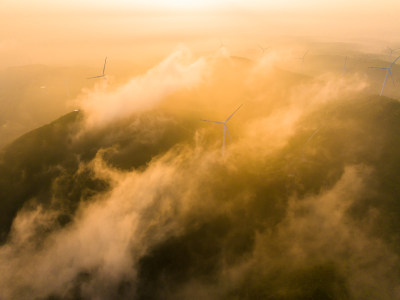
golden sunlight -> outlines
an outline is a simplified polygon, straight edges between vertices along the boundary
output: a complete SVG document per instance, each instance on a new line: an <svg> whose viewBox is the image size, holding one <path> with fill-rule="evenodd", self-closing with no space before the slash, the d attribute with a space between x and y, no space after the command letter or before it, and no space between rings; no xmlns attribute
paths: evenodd
<svg viewBox="0 0 400 300"><path fill-rule="evenodd" d="M160 0L153 0L149 1L143 1L143 5L155 8L167 9L178 10L198 9L211 8L218 6L223 2L228 2L226 1L201 0L170 0L166 1Z"/></svg>
<svg viewBox="0 0 400 300"><path fill-rule="evenodd" d="M55 300L92 299L107 300L286 299L400 300L400 41L400 0L67 0L0 0L0 300L51 299Z"/></svg>

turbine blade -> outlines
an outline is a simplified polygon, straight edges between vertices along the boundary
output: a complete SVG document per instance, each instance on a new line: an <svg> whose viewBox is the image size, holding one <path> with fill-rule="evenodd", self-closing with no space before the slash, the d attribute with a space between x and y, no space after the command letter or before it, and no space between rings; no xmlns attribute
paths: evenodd
<svg viewBox="0 0 400 300"><path fill-rule="evenodd" d="M393 84L394 86L395 84L391 70L389 68L389 71L388 71L391 77Z"/></svg>
<svg viewBox="0 0 400 300"><path fill-rule="evenodd" d="M307 140L305 144L306 145L311 141L314 136L318 133L321 128L322 127L320 127L316 129L313 133Z"/></svg>
<svg viewBox="0 0 400 300"><path fill-rule="evenodd" d="M268 49L271 47L262 47L259 43L258 45L259 47L263 53Z"/></svg>
<svg viewBox="0 0 400 300"><path fill-rule="evenodd" d="M231 137L227 126L225 123L224 127L225 125L226 131L227 133L230 141L231 141Z"/></svg>
<svg viewBox="0 0 400 300"><path fill-rule="evenodd" d="M91 79L104 77L104 75L98 75L100 76L95 76L87 78L87 79Z"/></svg>
<svg viewBox="0 0 400 300"><path fill-rule="evenodd" d="M304 144L302 150L302 160L304 159L305 151L305 149L307 145L320 130L322 128L320 127L318 128L317 128L307 140Z"/></svg>
<svg viewBox="0 0 400 300"><path fill-rule="evenodd" d="M220 124L224 124L224 122L214 121L210 120L206 120L202 119L201 121L209 122L214 123Z"/></svg>
<svg viewBox="0 0 400 300"><path fill-rule="evenodd" d="M390 68L380 67L369 67L367 68L380 69L385 69L386 70Z"/></svg>
<svg viewBox="0 0 400 300"><path fill-rule="evenodd" d="M222 152L222 156L224 156L225 142L225 130L226 126L224 123L223 134L223 139Z"/></svg>
<svg viewBox="0 0 400 300"><path fill-rule="evenodd" d="M387 79L389 71L391 70L389 68L386 73L385 79L381 90L380 96L382 96L382 94L383 94Z"/></svg>
<svg viewBox="0 0 400 300"><path fill-rule="evenodd" d="M399 55L392 63L390 66L390 68L393 66L400 57Z"/></svg>
<svg viewBox="0 0 400 300"><path fill-rule="evenodd" d="M241 104L230 116L226 119L224 123L228 122L236 112L240 109L243 104Z"/></svg>
<svg viewBox="0 0 400 300"><path fill-rule="evenodd" d="M106 56L103 69L103 74L104 76L106 66L107 58Z"/></svg>

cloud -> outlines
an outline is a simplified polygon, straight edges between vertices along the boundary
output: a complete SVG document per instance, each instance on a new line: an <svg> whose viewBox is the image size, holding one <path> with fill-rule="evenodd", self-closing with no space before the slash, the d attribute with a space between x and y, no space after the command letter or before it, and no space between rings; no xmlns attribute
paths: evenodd
<svg viewBox="0 0 400 300"><path fill-rule="evenodd" d="M28 199L15 218L7 241L0 248L0 299L56 298L113 299L147 298L184 299L203 297L210 299L275 297L291 299L313 297L391 299L398 297L399 285L396 274L399 264L398 253L389 246L386 240L373 234L376 219L366 222L369 217L378 218L382 212L365 205L367 214L363 219L354 218L351 213L353 207L379 191L374 182L379 163L363 155L372 147L368 141L354 138L369 120L356 115L350 123L347 118L357 106L356 97L364 91L367 82L356 75L343 78L329 73L313 78L271 67L279 58L262 61L259 68L252 63L240 61L223 53L210 58L193 59L187 50L178 50L153 69L111 92L101 85L82 99L81 105L86 117L84 127L76 138L69 141L73 158L79 162L76 168L56 165L65 172L52 180L45 194L49 201L41 204L39 196ZM58 222L69 196L60 186L70 179L74 185L90 188L87 182L77 180L83 172L107 184L105 188L80 195L65 224ZM221 127L208 127L199 120L205 114L211 119L227 115L227 106L242 100L243 95L250 96L229 124L232 138L227 145L227 155L221 159ZM122 159L115 163L117 156L135 157L149 153L139 164L131 164ZM304 146L316 129L324 126L318 133L304 152ZM302 154L305 158L294 164L289 160ZM260 69L269 66L265 75ZM277 81L282 90L272 85ZM297 172L289 172L292 164ZM339 130L346 126L346 135ZM306 159L317 162L309 165ZM355 164L361 157L363 162Z"/></svg>
<svg viewBox="0 0 400 300"><path fill-rule="evenodd" d="M399 284L393 281L400 258L378 238L371 237L365 227L351 218L348 213L351 206L368 193L367 182L373 171L363 166L347 166L342 176L332 189L325 191L318 195L299 199L295 196L290 199L286 217L278 227L276 232L271 235L268 231L258 235L253 259L255 267L265 273L279 269L283 270L292 269L306 269L315 266L327 264L332 264L335 272L344 278L351 297L356 299L368 297L372 299L376 297L386 299L397 298L399 290ZM278 248L280 252L279 257L271 249Z"/></svg>
<svg viewBox="0 0 400 300"><path fill-rule="evenodd" d="M368 193L368 180L374 174L370 168L360 165L346 167L342 176L331 189L321 191L321 193L303 198L292 196L289 200L285 217L273 227L267 227L262 231L254 230L255 241L252 253L242 257L237 264L224 264L219 274L217 284L206 284L200 281L190 281L179 289L178 299L189 299L198 295L206 295L210 299L219 299L224 295L234 295L238 297L254 297L261 294L274 298L285 296L289 299L326 295L334 298L344 296L350 299L374 298L390 299L399 297L400 287L399 282L395 279L400 262L399 258L381 239L371 236L363 224L355 221L349 214L349 208Z"/></svg>
<svg viewBox="0 0 400 300"><path fill-rule="evenodd" d="M183 47L180 48L155 67L145 74L133 78L127 83L119 87L113 91L106 91L105 86L100 84L94 91L89 91L87 95L80 100L80 105L86 114L89 126L104 126L116 118L129 117L132 113L149 109L153 107L168 95L181 89L189 89L202 82L206 69L206 64L203 58L193 60L189 51Z"/></svg>
<svg viewBox="0 0 400 300"><path fill-rule="evenodd" d="M327 289L334 293L345 291L355 298L366 296L363 291L368 290L369 295L384 295L388 299L395 297L398 284L395 278L399 259L382 241L369 235L368 229L348 215L348 209L368 192L367 183L373 172L365 166L347 166L342 176L333 187L318 194L300 198L293 195L288 199L285 215L274 227L250 225L245 232L249 236L254 235L254 245L243 254L237 254L236 263L224 264L232 250L228 245L240 236L233 234L250 220L235 211L241 210L243 215L252 214L261 201L275 201L269 197L251 201L260 187L256 183L240 185L237 192L233 185L236 180L245 180L246 170L242 162L228 163L229 169L217 162L216 157L206 152L195 153L185 148L171 149L167 154L154 160L145 171L120 171L105 164L101 153L88 165L98 177L111 181L110 191L96 196L90 202L82 203L74 215L73 222L63 228L52 229L57 212L44 210L40 205L36 209L22 210L15 220L10 241L0 249L1 274L0 283L3 298L23 299L32 295L39 297L53 295L67 298L75 287L84 298L109 299L122 296L118 293L121 282L130 282L129 291L135 295L136 283L142 280L142 259L170 239L177 239L192 234L192 222L207 223L224 214L232 223L228 230L234 235L223 233L217 242L228 247L215 258L218 263L216 284L206 284L193 274L183 283L166 281L171 285L170 298L187 299L196 295L206 295L212 300L231 293L242 293L243 283L251 290L259 289L279 272L274 280L276 287L267 285L270 295L279 295L280 290L290 294L296 290L290 284L294 272L302 276L318 276L318 266L328 266L328 273L336 274L334 280L338 287ZM52 228L44 239L42 228ZM173 256L172 264L180 264L179 257ZM298 283L302 292L308 281ZM85 279L77 280L81 274L91 274ZM209 243L206 235L200 244ZM156 269L165 267L162 262ZM330 278L321 278L324 283ZM221 196L230 192L232 196ZM183 264L177 269L188 267ZM246 283L250 279L254 282Z"/></svg>
<svg viewBox="0 0 400 300"><path fill-rule="evenodd" d="M107 168L99 155L90 165L99 177L111 179L115 182L112 191L99 197L94 201L88 204L82 204L75 216L72 224L49 234L42 245L30 242L34 238L39 238L42 233L36 229L45 226L51 227L56 212L44 212L41 206L29 211L21 211L15 220L10 243L1 248L1 264L3 273L11 276L2 276L0 282L3 299L23 299L32 295L43 297L53 294L61 296L66 295L73 284L75 277L81 273L88 272L92 273L91 280L82 287L82 293L91 297L107 298L107 288L117 285L119 281L125 278L132 280L134 263L139 256L147 249L147 243L157 242L162 236L162 232L169 232L165 227L158 233L159 237L153 235L151 240L145 240L147 227L141 223L156 222L153 226L162 226L163 213L167 214L170 208L168 202L164 204L158 201L160 216L147 220L146 212L159 198L159 192L171 187L171 178L176 175L171 168L164 166L154 167L142 174L135 172L123 173ZM107 282L103 291L98 285Z"/></svg>

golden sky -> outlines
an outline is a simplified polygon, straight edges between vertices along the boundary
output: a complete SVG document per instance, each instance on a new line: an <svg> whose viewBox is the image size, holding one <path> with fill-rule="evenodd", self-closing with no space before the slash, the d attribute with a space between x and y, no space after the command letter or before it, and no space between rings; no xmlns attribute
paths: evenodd
<svg viewBox="0 0 400 300"><path fill-rule="evenodd" d="M86 10L93 11L107 10L124 11L132 9L169 10L173 11L186 10L213 10L217 9L224 10L236 9L257 11L264 10L303 11L301 10L325 11L333 11L345 13L345 11L350 9L352 13L379 12L385 12L389 13L400 7L399 1L393 0L386 0L382 1L370 0L355 0L351 1L339 0L335 1L331 0L324 1L312 0L282 0L278 1L266 0L250 0L246 1L240 0L171 0L167 1L163 0L117 0L113 1L81 0L72 0L61 3L59 1L43 0L34 1L28 0L17 1L7 0L3 0L2 5L9 9L28 12L31 11L41 12L48 11L64 11L68 9L82 11Z"/></svg>
<svg viewBox="0 0 400 300"><path fill-rule="evenodd" d="M400 25L397 14L400 9L400 1L394 0L376 1L368 0L338 1L296 0L267 1L257 0L188 0L184 1L178 0L165 1L161 0L116 0L112 1L74 0L61 2L47 0L29 1L2 0L0 4L0 66L28 64L35 63L56 64L93 62L106 54L123 59L130 59L134 56L161 58L180 43L188 45L193 51L201 53L213 51L219 46L219 39L223 39L225 44L239 53L258 44L265 44L279 37L299 37L341 40L358 39L372 39L384 46L397 44Z"/></svg>

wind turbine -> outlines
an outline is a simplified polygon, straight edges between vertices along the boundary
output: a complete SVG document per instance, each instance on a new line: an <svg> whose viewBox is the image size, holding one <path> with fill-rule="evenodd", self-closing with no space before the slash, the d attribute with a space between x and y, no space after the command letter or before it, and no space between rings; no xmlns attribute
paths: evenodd
<svg viewBox="0 0 400 300"><path fill-rule="evenodd" d="M270 48L271 47L262 47L259 43L258 47L261 49L262 53L263 54L264 54L266 50Z"/></svg>
<svg viewBox="0 0 400 300"><path fill-rule="evenodd" d="M324 126L325 125L323 125L314 130L313 132L308 138L304 144L303 144L301 152L301 158L297 157L293 158L289 164L288 169L289 174L286 176L291 177L295 180L299 173L297 169L296 164L298 167L299 163L315 164L319 162L315 162L305 159L305 153L306 147L317 134ZM296 160L298 161L296 163L295 159Z"/></svg>
<svg viewBox="0 0 400 300"><path fill-rule="evenodd" d="M224 122L218 121L206 120L202 120L202 121L214 123L221 124L223 125L223 137L222 152L222 156L224 156L225 142L225 132L227 132L230 139L229 129L228 131L227 123L232 117L241 107L244 104L241 104Z"/></svg>
<svg viewBox="0 0 400 300"><path fill-rule="evenodd" d="M304 62L304 60L305 58L309 51L310 50L307 50L302 57L297 58L301 60L301 63L300 68L301 70Z"/></svg>
<svg viewBox="0 0 400 300"><path fill-rule="evenodd" d="M219 38L220 44L219 50L220 49L226 48L226 47L221 38Z"/></svg>
<svg viewBox="0 0 400 300"><path fill-rule="evenodd" d="M394 52L400 49L400 48L393 48L395 49L388 47L387 47L390 52L390 54L389 58L392 58L393 51Z"/></svg>
<svg viewBox="0 0 400 300"><path fill-rule="evenodd" d="M105 71L107 59L107 58L106 56L104 63L102 75L95 76L87 78L87 79L91 79L105 77Z"/></svg>
<svg viewBox="0 0 400 300"><path fill-rule="evenodd" d="M306 147L309 143L320 130L321 128L321 126L319 127L312 133L304 144L302 148L302 155L301 160L304 161L305 161L304 157L305 155L305 151Z"/></svg>
<svg viewBox="0 0 400 300"><path fill-rule="evenodd" d="M393 66L400 57L399 55L391 64L390 66L385 68L383 67L370 67L368 68L381 69L386 70L386 74L383 85L381 91L380 96L382 96L384 90L388 75L390 74L390 75L392 79L394 85L394 81L391 70Z"/></svg>

